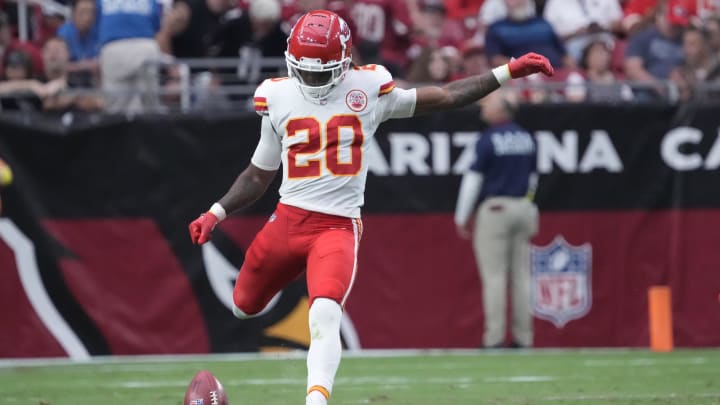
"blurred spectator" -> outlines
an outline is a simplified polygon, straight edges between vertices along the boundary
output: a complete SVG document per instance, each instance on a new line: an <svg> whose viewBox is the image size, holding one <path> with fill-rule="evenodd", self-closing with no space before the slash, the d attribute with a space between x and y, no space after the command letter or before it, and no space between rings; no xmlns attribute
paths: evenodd
<svg viewBox="0 0 720 405"><path fill-rule="evenodd" d="M489 67L483 47L475 43L467 43L462 51L462 55L461 70L455 78L459 78L482 74L488 71Z"/></svg>
<svg viewBox="0 0 720 405"><path fill-rule="evenodd" d="M462 25L459 21L451 19L447 17L447 10L444 5L442 0L423 0L420 14L421 22L418 28L420 38L417 38L423 45L435 47L452 46L458 49L462 47L463 43L466 39L465 33Z"/></svg>
<svg viewBox="0 0 720 405"><path fill-rule="evenodd" d="M598 40L587 45L583 52L579 63L581 70L569 73L566 79L567 85L565 92L566 101L579 102L583 101L608 103L632 100L633 96L632 90L627 84L618 82L622 78L612 70L612 43L602 40Z"/></svg>
<svg viewBox="0 0 720 405"><path fill-rule="evenodd" d="M155 36L160 27L162 11L160 3L156 0L97 0L98 13L99 17L100 65L103 91L106 92L106 107L109 112L135 112L155 108L159 105L157 95L158 82L156 68L153 64L160 60L161 53Z"/></svg>
<svg viewBox="0 0 720 405"><path fill-rule="evenodd" d="M625 33L630 36L649 27L654 24L656 15L663 9L671 9L677 7L687 13L692 17L700 16L705 19L710 18L717 9L716 0L626 0L623 11L624 15L622 22L622 27Z"/></svg>
<svg viewBox="0 0 720 405"><path fill-rule="evenodd" d="M709 1L716 1L714 0L661 0L659 3L661 8L663 7L667 8L670 13L676 15L680 18L688 20L686 24L698 25L702 22L698 14L700 9L706 10L703 4Z"/></svg>
<svg viewBox="0 0 720 405"><path fill-rule="evenodd" d="M620 23L623 15L619 0L548 0L545 5L544 17L552 26L558 36L564 41L568 54L576 60L580 59L583 49L591 42L599 39L609 41L614 39L612 32L620 30Z"/></svg>
<svg viewBox="0 0 720 405"><path fill-rule="evenodd" d="M475 20L482 5L485 0L445 0L444 2L447 9L448 18L459 20L464 20L470 18Z"/></svg>
<svg viewBox="0 0 720 405"><path fill-rule="evenodd" d="M478 29L484 33L484 28L496 22L507 18L507 6L504 0L483 0L478 14ZM544 8L545 0L533 0L534 7L533 16L540 14Z"/></svg>
<svg viewBox="0 0 720 405"><path fill-rule="evenodd" d="M471 37L478 29L478 14L484 0L445 0L444 2L447 12L447 17L453 20L460 22L467 38Z"/></svg>
<svg viewBox="0 0 720 405"><path fill-rule="evenodd" d="M281 8L278 0L257 0L250 3L248 10L226 21L218 28L213 37L208 52L208 56L215 57L226 57L239 58L238 67L224 73L232 73L235 77L224 80L225 84L230 80L240 83L259 83L269 75L276 75L285 70L285 64L284 59L280 59L284 54L287 44L287 37L281 26ZM278 65L273 67L262 67L263 58L278 57Z"/></svg>
<svg viewBox="0 0 720 405"><path fill-rule="evenodd" d="M385 65L393 75L398 76L409 65L409 57L406 52L411 43L410 36L415 28L411 16L411 11L406 1L390 0L357 0L352 2L350 13L355 29L353 33L353 40L360 55L363 64L376 63Z"/></svg>
<svg viewBox="0 0 720 405"><path fill-rule="evenodd" d="M719 93L717 88L711 89L711 93L703 94L702 83L715 82L716 85L720 79L720 65L717 54L712 52L709 41L709 34L706 30L698 28L688 28L683 35L683 41L684 63L671 72L671 78L678 87L680 100L687 101L695 96L696 98L711 94L716 97Z"/></svg>
<svg viewBox="0 0 720 405"><path fill-rule="evenodd" d="M208 54L213 57L240 57L247 63L257 63L261 57L283 57L287 44L287 36L281 27L281 7L278 0L252 1L246 13L239 13L223 22L219 28L214 34Z"/></svg>
<svg viewBox="0 0 720 405"><path fill-rule="evenodd" d="M623 11L622 27L626 35L632 35L652 25L658 8L660 5L658 0L626 0L624 4Z"/></svg>
<svg viewBox="0 0 720 405"><path fill-rule="evenodd" d="M68 66L70 59L70 53L69 48L66 42L60 38L52 38L46 41L43 47L42 52L44 67L44 76L45 88L49 89L43 98L43 108L49 110L62 109L69 106L74 102L73 97L63 96L57 94L68 87Z"/></svg>
<svg viewBox="0 0 720 405"><path fill-rule="evenodd" d="M572 67L574 63L567 57L563 43L555 33L551 25L543 18L535 15L535 4L530 0L505 0L508 12L508 18L496 22L489 26L485 35L485 50L491 66L498 66L509 62L511 57L519 57L528 52L536 52L546 56L555 68L566 67Z"/></svg>
<svg viewBox="0 0 720 405"><path fill-rule="evenodd" d="M32 59L26 53L20 50L12 50L7 52L3 59L3 63L2 80L14 81L32 79L34 75Z"/></svg>
<svg viewBox="0 0 720 405"><path fill-rule="evenodd" d="M46 94L46 88L35 78L38 65L42 67L42 62L36 63L24 47L19 47L10 37L10 30L7 23L7 19L4 19L4 14L0 13L0 53L2 60L0 75L0 110L38 111L42 108L42 99Z"/></svg>
<svg viewBox="0 0 720 405"><path fill-rule="evenodd" d="M58 31L57 36L63 39L67 44L70 50L70 60L73 62L92 60L96 60L99 52L99 40L96 19L96 9L95 0L75 0L72 9L72 19L61 26Z"/></svg>
<svg viewBox="0 0 720 405"><path fill-rule="evenodd" d="M48 40L43 47L42 52L44 71L44 79L48 82L56 80L61 80L67 83L68 79L68 67L70 60L70 52L68 44L61 38L56 37Z"/></svg>
<svg viewBox="0 0 720 405"><path fill-rule="evenodd" d="M480 8L478 18L480 26L488 27L494 23L507 18L507 9L505 0L485 0Z"/></svg>
<svg viewBox="0 0 720 405"><path fill-rule="evenodd" d="M7 56L5 63L5 82L0 82L0 95L2 95L2 110L36 111L46 107L51 109L58 105L57 94L67 87L66 67L69 56L65 42L58 38L47 40L42 53L45 72L43 81L34 79L30 73L32 64L29 57L21 51L12 51Z"/></svg>
<svg viewBox="0 0 720 405"><path fill-rule="evenodd" d="M74 0L72 11L72 19L58 29L58 37L64 40L70 51L70 62L66 68L71 72L78 85L84 87L97 87L99 68L98 58L99 48L99 40L96 19L96 9L95 0Z"/></svg>
<svg viewBox="0 0 720 405"><path fill-rule="evenodd" d="M163 53L180 57L194 57L205 56L201 46L197 54L193 56L192 51L186 52L189 47L178 46L176 50L175 41L180 41L180 37L188 28L190 24L192 16L192 11L190 5L184 0L173 1L172 7L164 14L161 24L161 27L156 36L159 48Z"/></svg>
<svg viewBox="0 0 720 405"><path fill-rule="evenodd" d="M47 40L42 50L45 74L44 78L44 82L45 93L43 99L43 109L48 110L94 110L98 109L102 106L99 97L93 95L62 92L64 90L82 87L85 83L79 80L69 71L70 61L70 51L67 43L62 38L57 37Z"/></svg>
<svg viewBox="0 0 720 405"><path fill-rule="evenodd" d="M720 10L720 1L716 0L696 0L696 8L697 6L696 14L702 21L706 21L712 18L717 17Z"/></svg>
<svg viewBox="0 0 720 405"><path fill-rule="evenodd" d="M235 2L231 0L187 0L188 8L181 8L180 12L190 11L189 20L185 28L172 38L173 55L180 58L196 58L209 56L209 51L217 37L217 33L224 24L241 16L244 12L235 6Z"/></svg>
<svg viewBox="0 0 720 405"><path fill-rule="evenodd" d="M38 75L42 74L42 60L39 49L31 43L27 42L21 42L13 38L12 31L9 20L6 14L0 11L0 59L6 53L12 50L20 50L30 56L33 66L34 74Z"/></svg>
<svg viewBox="0 0 720 405"><path fill-rule="evenodd" d="M708 19L705 21L704 28L708 31L709 39L709 44L712 51L716 53L720 52L720 16L716 16Z"/></svg>
<svg viewBox="0 0 720 405"><path fill-rule="evenodd" d="M427 47L422 50L417 58L413 61L405 78L409 83L444 83L450 80L453 74L452 68L452 64L449 57L444 53L442 48L437 48Z"/></svg>
<svg viewBox="0 0 720 405"><path fill-rule="evenodd" d="M9 111L35 111L41 109L41 102L38 94L40 89L40 83L33 80L33 70L31 58L25 52L18 50L12 50L5 53L2 65L3 69L2 80L0 83L0 110Z"/></svg>
<svg viewBox="0 0 720 405"><path fill-rule="evenodd" d="M447 56L443 54L442 49L438 48L426 47L413 62L406 77L407 81L413 83L443 83L449 80L452 74L451 68L451 64Z"/></svg>
<svg viewBox="0 0 720 405"><path fill-rule="evenodd" d="M683 62L683 54L681 41L683 29L689 24L690 18L689 11L679 6L672 7L662 7L656 16L654 25L636 34L630 38L625 55L625 73L630 80L651 84L657 84L662 80L668 79L672 70ZM653 98L664 93L662 86L652 86L644 91L636 91L636 96L640 96L642 99Z"/></svg>
<svg viewBox="0 0 720 405"><path fill-rule="evenodd" d="M33 42L42 48L46 41L57 36L58 29L65 23L65 16L56 8L50 5L38 7L38 11L39 17L38 16L39 25L34 29Z"/></svg>

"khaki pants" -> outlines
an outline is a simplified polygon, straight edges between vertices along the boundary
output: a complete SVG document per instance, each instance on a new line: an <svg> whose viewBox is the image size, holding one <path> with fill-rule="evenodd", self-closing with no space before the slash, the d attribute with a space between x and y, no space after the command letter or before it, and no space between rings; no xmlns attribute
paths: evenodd
<svg viewBox="0 0 720 405"><path fill-rule="evenodd" d="M102 47L99 57L103 92L107 92L105 97L106 111L114 113L138 112L157 109L159 105L158 88L159 88L157 68L152 62L160 60L161 53L157 43L154 39L146 38L135 38L112 41Z"/></svg>
<svg viewBox="0 0 720 405"><path fill-rule="evenodd" d="M473 242L474 251L479 266L483 289L485 324L483 343L486 347L503 345L506 334L506 308L508 281L509 276L512 304L512 335L515 343L527 347L532 346L533 335L532 316L530 302L530 240L538 230L538 211L536 206L526 198L494 197L484 200L477 212Z"/></svg>

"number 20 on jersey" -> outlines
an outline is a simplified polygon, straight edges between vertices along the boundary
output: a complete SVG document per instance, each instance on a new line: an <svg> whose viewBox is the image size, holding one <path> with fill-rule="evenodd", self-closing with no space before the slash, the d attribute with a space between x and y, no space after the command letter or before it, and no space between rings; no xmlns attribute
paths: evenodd
<svg viewBox="0 0 720 405"><path fill-rule="evenodd" d="M297 143L291 146L288 151L288 179L296 179L318 177L322 174L321 164L325 164L329 172L336 176L355 176L360 172L362 165L362 147L364 140L362 125L358 116L353 114L333 115L323 126L316 118L310 117L295 118L288 121L286 127L288 139L307 132L307 141ZM340 133L342 128L351 129L353 136L352 142L349 146L350 150L350 161L341 161L340 156L342 146L340 144ZM326 151L320 157L309 159L302 163L298 163L297 159L298 155L312 155L322 151Z"/></svg>

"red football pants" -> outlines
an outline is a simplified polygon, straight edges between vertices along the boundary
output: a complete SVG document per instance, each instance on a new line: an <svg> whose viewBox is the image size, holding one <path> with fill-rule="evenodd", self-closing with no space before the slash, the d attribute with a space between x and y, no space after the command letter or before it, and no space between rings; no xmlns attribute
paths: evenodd
<svg viewBox="0 0 720 405"><path fill-rule="evenodd" d="M362 231L362 224L360 220L314 212L278 203L276 210L255 238L247 251L235 285L233 296L234 304L246 314L251 315L262 311L274 295L305 272L310 303L319 297L330 298L343 305L352 288L357 266L357 251Z"/></svg>

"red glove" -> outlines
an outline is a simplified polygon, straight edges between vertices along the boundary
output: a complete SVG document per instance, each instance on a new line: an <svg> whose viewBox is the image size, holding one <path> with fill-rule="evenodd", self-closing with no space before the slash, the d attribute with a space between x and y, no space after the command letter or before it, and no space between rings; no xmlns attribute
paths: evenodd
<svg viewBox="0 0 720 405"><path fill-rule="evenodd" d="M511 60L508 65L509 71L512 78L518 78L528 76L536 73L541 72L547 76L551 76L554 74L554 70L548 59L542 55L530 52L516 59Z"/></svg>
<svg viewBox="0 0 720 405"><path fill-rule="evenodd" d="M189 230L191 239L194 244L202 245L203 244L210 240L212 230L213 230L219 221L217 217L210 212L202 214L195 220L190 223Z"/></svg>

